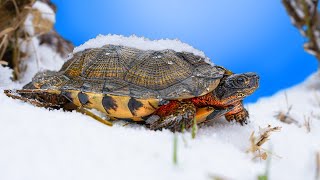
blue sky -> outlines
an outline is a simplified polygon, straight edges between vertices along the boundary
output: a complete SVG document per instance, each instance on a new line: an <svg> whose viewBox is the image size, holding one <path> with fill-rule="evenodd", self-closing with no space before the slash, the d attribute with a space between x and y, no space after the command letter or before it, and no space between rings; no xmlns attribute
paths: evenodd
<svg viewBox="0 0 320 180"><path fill-rule="evenodd" d="M236 73L247 72L257 72L261 77L261 84L259 90L245 100L248 102L254 102L260 97L269 96L281 89L289 87L301 82L317 69L317 62L314 57L304 52L302 47L304 40L296 29L292 26L283 6L280 0L243 0L239 1L229 0L136 0L89 0L78 1L72 0L52 0L58 7L56 28L58 32L71 41L77 46L100 34L115 34L144 36L151 39L168 38L177 38L201 50L216 64L226 67Z"/></svg>

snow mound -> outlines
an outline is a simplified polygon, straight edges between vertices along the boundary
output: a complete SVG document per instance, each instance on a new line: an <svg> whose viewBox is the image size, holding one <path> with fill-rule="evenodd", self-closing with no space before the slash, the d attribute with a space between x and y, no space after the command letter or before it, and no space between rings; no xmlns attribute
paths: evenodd
<svg viewBox="0 0 320 180"><path fill-rule="evenodd" d="M40 1L36 1L33 5L32 8L37 10L40 12L41 18L49 20L53 25L55 22L55 13L51 7L45 3L44 3ZM24 22L24 30L31 36L35 36L35 29L34 19L34 15L31 10L31 12L26 17L25 21ZM45 28L46 25L42 24L36 24L37 27L38 25L38 28ZM37 23L39 23L38 21Z"/></svg>
<svg viewBox="0 0 320 180"><path fill-rule="evenodd" d="M118 45L126 46L143 50L160 50L171 49L178 52L189 52L202 57L206 58L205 54L201 51L196 49L188 44L184 43L177 39L167 39L151 40L147 38L134 35L127 37L120 35L114 35L108 34L110 35L99 35L95 38L89 40L83 44L75 48L73 52L74 53L82 51L86 49L95 48L99 48L107 44Z"/></svg>
<svg viewBox="0 0 320 180"><path fill-rule="evenodd" d="M17 82L13 82L12 79L13 74L13 70L8 67L4 67L0 65L0 93L2 89L20 89L23 85ZM1 108L1 104L0 107ZM1 113L1 110L0 111Z"/></svg>
<svg viewBox="0 0 320 180"><path fill-rule="evenodd" d="M32 53L27 53L28 55L29 56L24 57L21 62L22 62L20 65L21 69L25 69L25 70L22 74L22 79L21 77L19 81L23 84L30 82L33 77L37 72L47 70L51 70L56 71L60 69L65 61L58 52L57 52L52 48L45 44L40 44L40 43L39 39L35 36L26 41L27 40L21 41L20 42L20 49L22 52L34 52Z"/></svg>
<svg viewBox="0 0 320 180"><path fill-rule="evenodd" d="M174 134L166 130L162 131L150 131L141 126L122 126L121 122L109 127L97 122L90 117L74 112L65 112L61 110L52 110L36 107L26 103L6 97L3 93L0 93L0 141L3 145L0 151L0 167L3 171L0 175L0 179L40 179L80 179L188 179L210 179L214 176L227 179L252 180L264 172L266 162L261 160L253 161L251 155L245 152L250 146L249 138L251 133L269 125L282 127L282 131L271 134L270 139L263 147L273 153L268 155L271 159L269 173L269 179L314 179L316 168L315 154L320 148L320 95L319 86L313 86L320 80L319 74L315 74L305 82L292 88L280 92L271 97L260 99L256 104L244 105L249 109L251 123L246 126L230 123L222 119L215 122L209 127L200 127L196 139L191 139L191 133L178 134L178 146L177 150L178 164L174 165L172 161L173 151L173 140ZM288 106L292 106L289 114L297 123L288 124L281 122L275 118L275 114L280 111L287 112ZM11 71L7 68L0 67L0 83L5 82L0 89L7 88ZM304 125L306 120L310 120L310 133Z"/></svg>
<svg viewBox="0 0 320 180"><path fill-rule="evenodd" d="M18 39L19 43L19 50L25 54L21 59L21 63L19 64L21 72L20 77L18 77L21 84L25 84L31 81L32 78L37 72L45 70L59 70L65 61L53 44L51 48L51 46L47 44L40 41L40 36L48 34L52 29L53 25L55 22L55 13L53 9L47 4L43 2L39 1L35 1L33 5L31 10L26 17L23 28L30 37L26 38L22 38L22 37Z"/></svg>
<svg viewBox="0 0 320 180"><path fill-rule="evenodd" d="M1 73L0 79L0 83L5 83L3 82L11 83L10 79L12 76L12 69L8 68L10 67L5 67L0 65L0 75Z"/></svg>
<svg viewBox="0 0 320 180"><path fill-rule="evenodd" d="M250 123L246 126L230 123L223 119L213 122L212 126L200 128L195 139L191 139L191 132L178 133L178 143L177 150L178 162L176 166L172 160L174 134L166 130L162 131L151 131L141 126L124 125L119 122L112 127L105 126L89 117L76 112L65 112L61 110L50 110L33 106L27 103L9 98L1 91L5 89L21 88L26 82L30 81L35 73L45 69L58 70L64 62L63 58L46 45L41 45L36 37L32 37L29 41L20 41L21 52L33 52L23 60L22 69L26 68L24 79L16 83L11 81L12 70L0 66L0 140L1 144L0 153L0 180L23 179L41 180L46 179L58 180L71 179L141 179L214 179L213 176L226 177L223 179L242 179L246 180L255 179L264 172L266 161L252 161L253 155L246 153L250 145L249 137L253 131L257 132L268 125L282 127L281 132L272 134L269 141L262 148L272 151L269 172L269 179L314 179L316 168L315 153L320 150L320 74L315 74L301 84L278 93L271 97L260 99L257 103L245 105L250 113ZM134 36L126 37L118 35L99 36L74 49L74 53L90 48L98 48L107 44L122 45L145 50L157 50L172 49L179 52L184 51L205 57L204 53L178 40L163 39L154 41L141 37ZM290 108L289 116L296 122L288 124L279 121L275 116L279 112L287 113ZM310 130L305 126L308 121Z"/></svg>
<svg viewBox="0 0 320 180"><path fill-rule="evenodd" d="M42 18L47 19L53 23L55 23L55 13L51 7L47 4L40 1L36 1L33 5L32 8L35 9L39 10L41 13Z"/></svg>

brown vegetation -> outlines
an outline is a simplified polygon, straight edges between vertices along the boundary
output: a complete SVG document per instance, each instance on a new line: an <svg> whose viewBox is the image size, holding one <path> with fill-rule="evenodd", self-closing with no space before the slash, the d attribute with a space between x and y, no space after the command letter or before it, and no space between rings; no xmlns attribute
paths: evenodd
<svg viewBox="0 0 320 180"><path fill-rule="evenodd" d="M250 148L246 151L256 155L255 156L255 158L257 157L261 159L266 160L268 156L267 151L266 151L262 149L262 145L268 141L270 136L272 132L277 132L281 130L281 127L271 127L271 125L268 125L266 128L260 129L259 136L255 136L255 132L252 132L251 136L250 137L250 144L251 142ZM254 154L257 152L258 152L258 154Z"/></svg>
<svg viewBox="0 0 320 180"><path fill-rule="evenodd" d="M73 50L73 45L68 41L62 38L53 28L53 23L46 19L41 16L42 15L40 11L36 9L32 8L32 6L37 0L0 0L0 65L7 65L13 69L14 75L14 79L19 79L20 72L22 71L19 66L23 57L26 57L27 55L20 51L20 44L19 40L29 41L31 38L35 37L39 39L41 44L47 44L51 47L63 57L64 57ZM26 19L29 14L33 15L32 16L32 25L34 30L34 34L29 34L26 32L24 23ZM56 8L49 0L38 0L45 3L51 7L55 12Z"/></svg>
<svg viewBox="0 0 320 180"><path fill-rule="evenodd" d="M318 0L282 0L287 12L290 17L293 24L300 32L303 36L307 38L307 42L304 45L304 50L313 55L320 61L320 16L317 6L318 8Z"/></svg>

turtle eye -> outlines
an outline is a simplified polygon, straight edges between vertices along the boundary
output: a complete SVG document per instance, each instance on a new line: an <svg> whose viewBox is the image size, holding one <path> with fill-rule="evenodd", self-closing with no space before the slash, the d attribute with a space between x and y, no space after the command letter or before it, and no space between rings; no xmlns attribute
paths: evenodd
<svg viewBox="0 0 320 180"><path fill-rule="evenodd" d="M237 83L242 84L246 81L245 80L243 77L239 77L237 80Z"/></svg>

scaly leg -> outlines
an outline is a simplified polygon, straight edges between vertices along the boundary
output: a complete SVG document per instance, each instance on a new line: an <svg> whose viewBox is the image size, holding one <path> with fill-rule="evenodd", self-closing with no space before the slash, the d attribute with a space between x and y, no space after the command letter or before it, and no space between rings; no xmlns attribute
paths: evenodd
<svg viewBox="0 0 320 180"><path fill-rule="evenodd" d="M201 117L201 114L199 114L205 110L209 111L207 112L205 112L204 115L205 117L199 122L197 118L198 123L207 124L208 124L218 119L224 115L229 112L233 109L233 106L231 106L224 109L214 109L213 107L209 107L201 108L197 109L196 118ZM206 109L210 108L209 109L209 110Z"/></svg>
<svg viewBox="0 0 320 180"><path fill-rule="evenodd" d="M234 120L242 125L249 123L247 121L247 120L249 117L248 111L244 108L242 102L241 102L237 104L236 104L232 110L228 113L225 116L228 121L232 121Z"/></svg>
<svg viewBox="0 0 320 180"><path fill-rule="evenodd" d="M191 127L193 123L193 119L195 118L196 108L191 102L170 101L167 105L164 105L159 108L155 114L155 115L151 116L146 122L149 128L153 130L157 130L165 128L165 129L169 129L174 132L177 131L182 131L184 128L187 129Z"/></svg>

